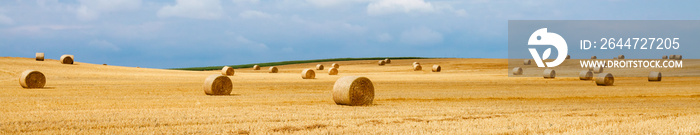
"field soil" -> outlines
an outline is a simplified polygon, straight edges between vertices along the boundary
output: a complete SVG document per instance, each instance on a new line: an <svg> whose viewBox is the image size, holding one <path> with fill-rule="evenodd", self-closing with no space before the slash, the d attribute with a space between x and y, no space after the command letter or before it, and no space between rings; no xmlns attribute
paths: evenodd
<svg viewBox="0 0 700 135"><path fill-rule="evenodd" d="M187 71L110 66L77 62L73 65L60 64L57 60L35 61L29 58L1 57L0 65L0 134L242 134L700 134L700 77L664 77L662 82L648 82L646 77L617 77L613 86L596 86L593 81L582 81L575 77L558 77L554 79L544 79L540 77L508 77L508 59L421 59L395 60L384 66L378 66L376 60L340 61L339 75L328 75L328 69L333 62L319 62L328 68L316 71L316 79L301 79L301 70L315 67L318 63L299 64L278 66L280 73L268 73L267 66L255 71L250 68L235 69L235 75L230 77L234 84L232 94L225 96L207 96L202 89L205 78L221 71ZM374 104L369 106L341 106L334 103L331 93L335 80L344 76L365 76L373 81L375 88ZM29 69L40 71L48 78L44 89L23 89L18 82L21 72ZM423 71L413 71L411 64L415 60L423 65ZM442 66L442 72L430 72L433 63Z"/></svg>

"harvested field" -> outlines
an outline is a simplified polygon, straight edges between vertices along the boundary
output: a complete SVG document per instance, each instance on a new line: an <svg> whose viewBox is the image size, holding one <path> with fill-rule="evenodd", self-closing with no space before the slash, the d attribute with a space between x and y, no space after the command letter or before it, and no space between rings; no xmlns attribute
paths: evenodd
<svg viewBox="0 0 700 135"><path fill-rule="evenodd" d="M506 59L420 59L421 64L450 67L438 73L428 71L414 71L407 66L417 59L393 59L391 64L377 67L377 60L338 61L285 65L279 66L279 74L269 74L267 70L237 69L234 76L229 76L233 83L233 93L225 96L209 96L202 92L202 84L207 76L221 74L221 70L205 71L186 71L125 67L76 62L72 65L61 64L58 60L48 59L41 63L32 58L21 58L1 57L0 62L0 101L0 134L218 134L425 134L635 134L700 134L700 77L665 77L659 82L648 82L648 77L616 77L613 86L599 87L592 81L583 81L576 77L558 77L546 80L541 77L508 77L509 70ZM344 76L363 76L371 79L375 88L373 106L350 106L336 105L332 93L334 82ZM40 71L46 75L47 83L43 89L23 89L18 82L19 74L28 69ZM333 62L344 66L339 69L340 75L316 74L316 79L299 79L299 72L318 64L331 65ZM573 71L557 70L557 74L578 74L580 70ZM541 70L532 73L542 74Z"/></svg>

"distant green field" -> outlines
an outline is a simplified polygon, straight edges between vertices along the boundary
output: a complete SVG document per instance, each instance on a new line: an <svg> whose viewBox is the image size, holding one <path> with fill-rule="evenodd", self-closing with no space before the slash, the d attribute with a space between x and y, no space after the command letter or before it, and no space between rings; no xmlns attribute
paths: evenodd
<svg viewBox="0 0 700 135"><path fill-rule="evenodd" d="M228 67L232 67L236 69L241 68L250 68L254 66L254 65L258 65L262 67L272 66L287 65L291 64L312 63L319 62L338 61L342 61L363 60L382 60L386 58L395 59L427 59L423 57L371 57L369 58L340 58L324 59L308 60L286 61L279 62L259 63L251 64L235 65L231 65ZM174 68L171 70L187 70L194 71L215 70L219 70L225 66L211 66L209 67L202 67L180 68Z"/></svg>

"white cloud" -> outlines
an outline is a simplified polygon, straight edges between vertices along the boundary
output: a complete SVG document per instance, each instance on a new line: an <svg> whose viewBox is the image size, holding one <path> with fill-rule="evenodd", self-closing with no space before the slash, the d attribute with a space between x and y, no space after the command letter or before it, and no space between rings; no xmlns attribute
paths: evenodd
<svg viewBox="0 0 700 135"><path fill-rule="evenodd" d="M235 42L238 44L242 45L246 48L253 50L259 51L266 50L268 49L267 45L258 42L252 41L242 36L238 36L235 38Z"/></svg>
<svg viewBox="0 0 700 135"><path fill-rule="evenodd" d="M293 15L290 20L301 25L300 27L302 27L309 33L320 33L324 34L339 33L346 34L353 33L357 34L366 32L368 28L364 27L364 26L352 24L340 21L328 21L318 22L311 20L307 20L296 15Z"/></svg>
<svg viewBox="0 0 700 135"><path fill-rule="evenodd" d="M468 15L466 11L467 10L461 9L457 10L455 10L454 13L458 16L463 16L463 17Z"/></svg>
<svg viewBox="0 0 700 135"><path fill-rule="evenodd" d="M340 0L305 0L309 3L316 6L321 7L326 7L336 5L344 1Z"/></svg>
<svg viewBox="0 0 700 135"><path fill-rule="evenodd" d="M255 4L259 3L259 0L231 0L235 3L240 3L238 4L245 3L255 3Z"/></svg>
<svg viewBox="0 0 700 135"><path fill-rule="evenodd" d="M81 6L86 6L96 11L105 12L115 11L124 10L129 10L136 9L140 7L142 2L141 0L78 0L81 4Z"/></svg>
<svg viewBox="0 0 700 135"><path fill-rule="evenodd" d="M435 7L429 2L425 2L424 0L381 0L369 4L367 7L367 13L371 15L382 15L396 13L400 13L421 12L432 12L436 11Z"/></svg>
<svg viewBox="0 0 700 135"><path fill-rule="evenodd" d="M434 3L434 9L438 10L436 11L438 12L447 11L448 13L452 13L457 16L464 17L468 16L469 15L465 9L454 8L452 5L454 3L443 3L438 2Z"/></svg>
<svg viewBox="0 0 700 135"><path fill-rule="evenodd" d="M158 11L157 15L160 17L180 17L198 19L220 19L223 15L223 9L220 3L220 0L176 0L176 5L169 5L165 6Z"/></svg>
<svg viewBox="0 0 700 135"><path fill-rule="evenodd" d="M5 16L7 15L1 14L0 15L0 24L5 24L10 25L14 24L14 20L12 18Z"/></svg>
<svg viewBox="0 0 700 135"><path fill-rule="evenodd" d="M364 33L368 29L364 27L363 26L351 24L343 22L330 21L324 22L318 22L306 21L304 24L309 31L309 32L313 32L325 34L329 34L333 33L338 34L345 34L356 33L354 34Z"/></svg>
<svg viewBox="0 0 700 135"><path fill-rule="evenodd" d="M413 28L409 30L405 31L401 34L401 42L411 45L433 45L442 42L443 38L442 34L436 31L423 27L419 27L421 28Z"/></svg>
<svg viewBox="0 0 700 135"><path fill-rule="evenodd" d="M239 12L239 16L243 18L270 18L273 16L269 14L264 12L252 10L248 10L240 13Z"/></svg>
<svg viewBox="0 0 700 135"><path fill-rule="evenodd" d="M385 42L393 40L393 37L389 34L387 33L383 33L378 35L377 36L378 41L383 42Z"/></svg>
<svg viewBox="0 0 700 135"><path fill-rule="evenodd" d="M337 6L350 4L354 3L358 3L370 1L371 0L306 0L306 2L311 4L317 7L332 7Z"/></svg>
<svg viewBox="0 0 700 135"><path fill-rule="evenodd" d="M115 12L125 10L132 10L136 9L140 7L142 2L141 0L79 0L80 6L76 10L76 15L78 19L83 20L93 20L98 18L101 13ZM39 2L40 5L47 3L44 1Z"/></svg>
<svg viewBox="0 0 700 135"><path fill-rule="evenodd" d="M36 1L39 6L43 8L44 8L50 5L61 4L57 1L59 0L38 0Z"/></svg>
<svg viewBox="0 0 700 135"><path fill-rule="evenodd" d="M148 39L163 36L162 31L165 27L165 23L163 22L143 22L145 23L135 24L126 25L118 24L113 24L108 27L109 35L112 36L119 38L127 38Z"/></svg>
<svg viewBox="0 0 700 135"><path fill-rule="evenodd" d="M23 33L27 34L34 33L38 33L42 32L46 30L55 30L53 31L62 30L74 30L91 28L91 26L73 25L28 25L26 26L22 26L11 28L10 27L9 32L15 33L18 34Z"/></svg>
<svg viewBox="0 0 700 135"><path fill-rule="evenodd" d="M104 40L93 40L89 42L88 45L97 47L98 48L111 50L115 51L119 51L120 49L119 47L111 43Z"/></svg>
<svg viewBox="0 0 700 135"><path fill-rule="evenodd" d="M81 6L76 10L76 14L78 18L78 19L83 20L93 20L99 17L99 13L96 11L91 10L86 7L87 6Z"/></svg>

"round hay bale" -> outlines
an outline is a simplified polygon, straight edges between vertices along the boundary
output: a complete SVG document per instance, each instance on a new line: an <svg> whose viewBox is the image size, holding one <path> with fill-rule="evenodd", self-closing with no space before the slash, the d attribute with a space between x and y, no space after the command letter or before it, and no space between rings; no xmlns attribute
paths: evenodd
<svg viewBox="0 0 700 135"><path fill-rule="evenodd" d="M612 74L610 73L600 73L602 74L598 74L595 80L595 81L598 86L609 86L613 85L614 81L614 78Z"/></svg>
<svg viewBox="0 0 700 135"><path fill-rule="evenodd" d="M384 60L380 60L379 62L378 60L378 65L381 66L385 65L386 64Z"/></svg>
<svg viewBox="0 0 700 135"><path fill-rule="evenodd" d="M593 70L594 73L602 73L603 71L603 66L597 66L599 67L594 67Z"/></svg>
<svg viewBox="0 0 700 135"><path fill-rule="evenodd" d="M523 73L523 69L520 67L514 67L512 71L512 74L515 75L522 75Z"/></svg>
<svg viewBox="0 0 700 135"><path fill-rule="evenodd" d="M616 58L621 59L625 59L625 56L624 55L620 55Z"/></svg>
<svg viewBox="0 0 700 135"><path fill-rule="evenodd" d="M570 55L567 55L565 59L570 59Z"/></svg>
<svg viewBox="0 0 700 135"><path fill-rule="evenodd" d="M203 87L205 94L210 95L229 95L231 94L233 85L231 80L229 77L222 75L212 75L208 77L205 80Z"/></svg>
<svg viewBox="0 0 700 135"><path fill-rule="evenodd" d="M35 56L36 60L37 61L44 61L44 53L37 53L35 54L36 58Z"/></svg>
<svg viewBox="0 0 700 135"><path fill-rule="evenodd" d="M314 79L315 77L315 71L312 69L306 69L302 71L301 76L304 79Z"/></svg>
<svg viewBox="0 0 700 135"><path fill-rule="evenodd" d="M253 68L253 70L260 70L260 66L258 65L254 65Z"/></svg>
<svg viewBox="0 0 700 135"><path fill-rule="evenodd" d="M64 64L73 64L74 62L74 56L72 55L62 55L60 58L61 63Z"/></svg>
<svg viewBox="0 0 700 135"><path fill-rule="evenodd" d="M413 62L412 65L421 64L418 62Z"/></svg>
<svg viewBox="0 0 700 135"><path fill-rule="evenodd" d="M651 71L653 72L650 72L648 79L648 81L661 81L662 77L662 74L659 72Z"/></svg>
<svg viewBox="0 0 700 135"><path fill-rule="evenodd" d="M597 56L591 56L591 59L597 59Z"/></svg>
<svg viewBox="0 0 700 135"><path fill-rule="evenodd" d="M337 75L338 73L338 72L337 68L333 67L331 67L328 72L330 72L327 74L332 75Z"/></svg>
<svg viewBox="0 0 700 135"><path fill-rule="evenodd" d="M323 70L324 68L325 67L321 64L317 64L316 66L316 70Z"/></svg>
<svg viewBox="0 0 700 135"><path fill-rule="evenodd" d="M347 76L339 79L335 82L333 90L333 98L336 104L339 105L360 106L361 105L371 105L373 101L374 95L374 88L373 83L369 79L365 77L355 76Z"/></svg>
<svg viewBox="0 0 700 135"><path fill-rule="evenodd" d="M415 71L421 71L422 70L422 66L420 64L417 64L413 65L414 72Z"/></svg>
<svg viewBox="0 0 700 135"><path fill-rule="evenodd" d="M593 72L588 70L583 70L585 71L581 71L579 75L580 80L591 80L593 77Z"/></svg>
<svg viewBox="0 0 700 135"><path fill-rule="evenodd" d="M556 74L555 70L551 69L545 69L543 73L543 77L546 79L551 79L555 78Z"/></svg>
<svg viewBox="0 0 700 135"><path fill-rule="evenodd" d="M44 74L38 71L32 70L27 70L23 72L22 72L20 77L19 79L20 85L24 88L42 88L45 86L46 82L46 78Z"/></svg>
<svg viewBox="0 0 700 135"><path fill-rule="evenodd" d="M273 66L269 68L269 73L278 73L278 68Z"/></svg>
<svg viewBox="0 0 700 135"><path fill-rule="evenodd" d="M613 59L618 59L617 55L616 57L613 57Z"/></svg>
<svg viewBox="0 0 700 135"><path fill-rule="evenodd" d="M102 64L105 66L107 66L107 64Z"/></svg>
<svg viewBox="0 0 700 135"><path fill-rule="evenodd" d="M338 69L339 68L339 64L335 63L332 63L331 67L334 68Z"/></svg>
<svg viewBox="0 0 700 135"><path fill-rule="evenodd" d="M671 55L670 54L669 59L677 59L675 57L677 56L675 55Z"/></svg>
<svg viewBox="0 0 700 135"><path fill-rule="evenodd" d="M682 55L676 55L676 60L682 60Z"/></svg>
<svg viewBox="0 0 700 135"><path fill-rule="evenodd" d="M662 59L668 59L668 57L669 56L666 55L662 56Z"/></svg>
<svg viewBox="0 0 700 135"><path fill-rule="evenodd" d="M441 70L441 66L437 65L433 65L432 70L432 72L440 72Z"/></svg>
<svg viewBox="0 0 700 135"><path fill-rule="evenodd" d="M525 60L523 61L524 65L530 65L531 64L531 60L527 59L529 60Z"/></svg>
<svg viewBox="0 0 700 135"><path fill-rule="evenodd" d="M222 73L222 75L231 76L233 76L235 72L233 68L226 66L224 66L221 71Z"/></svg>
<svg viewBox="0 0 700 135"><path fill-rule="evenodd" d="M391 64L391 59L387 58L384 60L386 64Z"/></svg>

